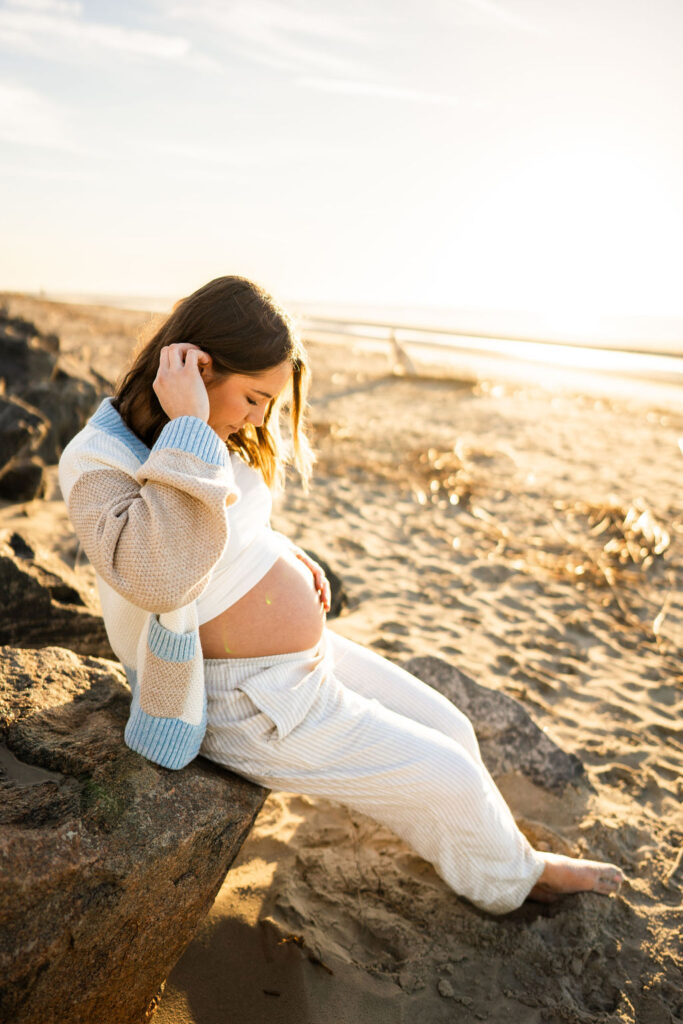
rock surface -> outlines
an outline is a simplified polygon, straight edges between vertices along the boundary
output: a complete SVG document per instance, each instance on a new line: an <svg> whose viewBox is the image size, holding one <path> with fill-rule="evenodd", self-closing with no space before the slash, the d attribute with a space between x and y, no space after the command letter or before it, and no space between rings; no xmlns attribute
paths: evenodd
<svg viewBox="0 0 683 1024"><path fill-rule="evenodd" d="M73 572L57 557L32 545L18 531L0 534L0 593L4 596L0 605L0 644L28 647L43 647L53 644L67 646L78 653L113 658L103 621L96 603Z"/></svg>
<svg viewBox="0 0 683 1024"><path fill-rule="evenodd" d="M57 365L59 342L55 335L42 335L33 324L19 317L10 317L5 310L0 310L0 375L4 380L8 390L40 380L50 380Z"/></svg>
<svg viewBox="0 0 683 1024"><path fill-rule="evenodd" d="M12 460L12 463L0 477L0 499L16 502L22 502L44 497L47 489L47 483L44 463L37 457L31 456L25 459L20 458Z"/></svg>
<svg viewBox="0 0 683 1024"><path fill-rule="evenodd" d="M12 500L28 500L41 494L43 489L43 475L40 471L41 463L52 464L57 462L65 445L81 428L94 410L101 396L102 377L82 369L60 355L59 338L53 334L43 334L31 323L19 317L10 317L5 309L0 309L0 497Z"/></svg>
<svg viewBox="0 0 683 1024"><path fill-rule="evenodd" d="M497 778L512 772L521 772L536 784L552 791L561 792L567 784L580 782L585 771L579 758L562 750L536 725L520 703L507 695L480 685L456 668L436 657L414 657L402 666L446 696L471 719L478 738L483 759L491 774Z"/></svg>
<svg viewBox="0 0 683 1024"><path fill-rule="evenodd" d="M37 382L21 389L18 393L23 400L40 411L49 420L49 429L45 438L37 449L37 454L48 464L56 464L68 442L83 426L98 404L100 394L96 386L86 378L65 370L62 366L58 366L56 373L50 381Z"/></svg>
<svg viewBox="0 0 683 1024"><path fill-rule="evenodd" d="M122 741L130 697L121 667L101 659L83 658L59 647L37 651L0 647L0 736L7 746L0 760L0 1020L21 1024L142 1024L156 1003L156 993L211 904L267 793L200 758L181 771L172 772L154 765L129 750Z"/></svg>
<svg viewBox="0 0 683 1024"><path fill-rule="evenodd" d="M4 473L14 460L26 456L37 448L45 438L50 426L49 422L40 412L16 397L0 395L0 472Z"/></svg>

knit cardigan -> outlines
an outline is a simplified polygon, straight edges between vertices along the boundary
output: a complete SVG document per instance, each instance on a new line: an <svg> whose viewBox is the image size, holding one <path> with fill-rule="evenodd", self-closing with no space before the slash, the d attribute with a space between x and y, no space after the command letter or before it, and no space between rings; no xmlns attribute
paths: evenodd
<svg viewBox="0 0 683 1024"><path fill-rule="evenodd" d="M79 541L95 570L105 624L112 649L123 664L133 695L124 737L128 747L166 768L181 769L198 754L206 728L206 699L196 603L228 541L227 507L239 497L227 446L203 420L187 415L167 422L151 450L127 427L109 399L105 399L86 425L65 448L59 463L60 487Z"/></svg>

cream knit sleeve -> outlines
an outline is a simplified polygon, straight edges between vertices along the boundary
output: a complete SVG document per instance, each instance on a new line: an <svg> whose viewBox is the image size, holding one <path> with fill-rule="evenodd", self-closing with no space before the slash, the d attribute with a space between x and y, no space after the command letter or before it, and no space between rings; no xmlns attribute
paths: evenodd
<svg viewBox="0 0 683 1024"><path fill-rule="evenodd" d="M206 423L196 417L181 417L167 423L145 461L134 468L122 466L116 443L100 433L98 438L89 438L85 430L81 442L67 448L60 462L60 482L74 528L86 554L96 571L113 589L136 606L157 613L168 612L193 602L207 584L211 569L222 554L228 535L226 507L239 497L226 445Z"/></svg>

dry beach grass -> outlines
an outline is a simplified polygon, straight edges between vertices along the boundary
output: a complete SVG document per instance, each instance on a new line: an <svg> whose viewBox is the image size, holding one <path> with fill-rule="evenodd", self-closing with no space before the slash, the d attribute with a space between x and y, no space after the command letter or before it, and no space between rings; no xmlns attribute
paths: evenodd
<svg viewBox="0 0 683 1024"><path fill-rule="evenodd" d="M427 865L384 829L329 802L281 793L271 795L200 933L174 970L155 1019L164 1024L375 1022L508 1021L524 1024L591 1021L668 1024L683 1017L680 932L683 833L682 784L683 510L680 498L682 415L647 404L548 392L535 387L454 380L432 369L417 379L393 374L388 356L353 344L311 343L314 382L311 430L319 458L311 495L305 496L294 480L276 510L273 525L330 562L345 582L349 604L333 628L397 661L424 654L439 655L484 684L517 698L554 740L584 761L588 783L558 797L513 774L498 782L527 831L546 848L615 861L630 879L616 900L581 894L549 907L529 904L506 918L487 917L454 896ZM119 371L149 315L15 297L6 298L11 310L60 335L65 350L110 378ZM52 500L2 508L0 526L18 523L73 564L75 550L63 508L56 493Z"/></svg>

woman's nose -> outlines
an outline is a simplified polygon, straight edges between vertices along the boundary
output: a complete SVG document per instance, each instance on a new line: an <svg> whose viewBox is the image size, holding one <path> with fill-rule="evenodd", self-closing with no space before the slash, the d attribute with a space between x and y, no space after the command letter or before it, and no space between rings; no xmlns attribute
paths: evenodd
<svg viewBox="0 0 683 1024"><path fill-rule="evenodd" d="M248 416L248 421L252 423L256 427L260 427L263 425L265 414L265 408L259 405L258 407L251 410Z"/></svg>

